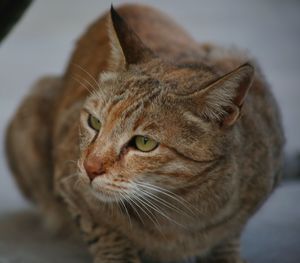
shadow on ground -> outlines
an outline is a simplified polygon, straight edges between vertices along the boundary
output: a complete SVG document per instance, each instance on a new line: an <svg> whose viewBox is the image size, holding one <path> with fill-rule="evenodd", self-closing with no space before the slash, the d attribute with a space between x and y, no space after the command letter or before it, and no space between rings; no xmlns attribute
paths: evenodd
<svg viewBox="0 0 300 263"><path fill-rule="evenodd" d="M37 213L31 210L24 210L6 214L2 214L0 218L0 263L65 263L69 262L76 263L91 262L91 261L84 244L82 244L73 240L51 236L45 229L42 224L42 220Z"/></svg>

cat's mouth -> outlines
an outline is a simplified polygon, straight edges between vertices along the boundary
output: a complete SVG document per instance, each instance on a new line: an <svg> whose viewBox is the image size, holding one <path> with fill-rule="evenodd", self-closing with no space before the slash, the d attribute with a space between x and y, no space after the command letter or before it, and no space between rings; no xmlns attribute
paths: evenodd
<svg viewBox="0 0 300 263"><path fill-rule="evenodd" d="M124 185L117 184L112 182L106 182L106 180L104 180L96 178L91 183L91 189L94 196L104 202L117 202L124 199L125 198L123 197L127 195L128 188Z"/></svg>

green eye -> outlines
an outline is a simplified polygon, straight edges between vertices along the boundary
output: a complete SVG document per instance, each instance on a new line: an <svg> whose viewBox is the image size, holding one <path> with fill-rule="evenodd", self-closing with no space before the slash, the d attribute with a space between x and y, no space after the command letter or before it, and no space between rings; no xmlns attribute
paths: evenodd
<svg viewBox="0 0 300 263"><path fill-rule="evenodd" d="M101 126L101 122L97 118L90 114L88 118L88 123L90 127L98 132L100 130Z"/></svg>
<svg viewBox="0 0 300 263"><path fill-rule="evenodd" d="M154 141L154 140L149 138L145 136L141 136L139 135L134 138L135 145L138 150L145 152L149 152L153 150L158 146L158 142Z"/></svg>

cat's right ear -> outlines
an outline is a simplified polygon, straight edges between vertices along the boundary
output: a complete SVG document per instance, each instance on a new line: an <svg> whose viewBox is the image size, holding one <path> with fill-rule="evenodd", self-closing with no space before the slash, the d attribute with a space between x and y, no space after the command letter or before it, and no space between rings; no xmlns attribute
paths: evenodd
<svg viewBox="0 0 300 263"><path fill-rule="evenodd" d="M233 125L240 117L242 107L253 81L255 71L253 66L248 63L246 63L213 81L209 85L204 88L187 95L180 96L180 100L185 100L188 104L193 106L193 110L197 110L197 115L207 120L218 123L223 127L228 127Z"/></svg>
<svg viewBox="0 0 300 263"><path fill-rule="evenodd" d="M108 23L108 31L110 40L111 50L111 55L109 63L109 70L115 71L125 69L128 65L133 64L137 64L145 62L149 60L154 57L153 52L147 47L146 47L138 36L128 25L111 5L110 16Z"/></svg>

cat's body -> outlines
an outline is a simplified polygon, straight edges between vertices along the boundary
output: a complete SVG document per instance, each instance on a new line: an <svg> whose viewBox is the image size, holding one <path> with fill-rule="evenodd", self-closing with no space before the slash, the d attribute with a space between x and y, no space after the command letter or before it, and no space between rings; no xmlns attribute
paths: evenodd
<svg viewBox="0 0 300 263"><path fill-rule="evenodd" d="M240 262L238 250L238 240L245 223L271 192L278 179L281 166L283 138L277 107L272 95L258 71L251 82L252 68L248 65L237 68L250 59L241 53L206 44L200 45L164 15L151 8L135 5L129 5L117 9L124 19L143 41L156 55L152 57L151 52L140 44L134 35L123 41L124 26L116 14L110 30L116 29L110 41L107 26L108 14L96 21L78 42L65 75L61 78L47 78L39 82L20 108L10 126L7 135L7 150L11 167L23 192L41 208L50 224L52 219L63 225L71 225L68 214L76 220L97 262L113 262L138 261L140 257L160 261L178 261L196 256L202 262ZM116 188L131 188L135 179L144 198L130 202L124 199L119 202L119 209L108 193L94 194L101 182ZM129 130L139 130L135 135L146 135L160 142L159 148L147 154L137 152L125 144L131 137ZM226 93L225 98L219 98L219 93L206 99L221 99L208 105L202 95L198 98L198 91L202 92L209 86L218 91L220 80L224 86L237 82L244 90L236 94ZM100 134L92 139L90 130L84 125L91 111L103 122ZM109 70L113 72L102 75L99 88L92 78L98 79L101 72ZM89 182L93 175L92 169L97 169L96 180ZM92 87L98 91L86 101ZM118 150L119 139L124 145ZM132 197L140 193L126 193ZM238 117L243 104L243 109L240 119ZM101 167L96 166L101 157ZM111 57L111 43L114 49Z"/></svg>

